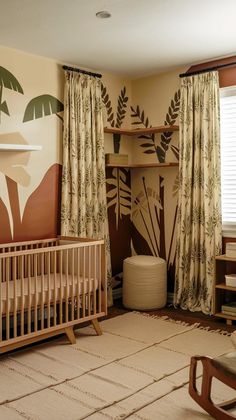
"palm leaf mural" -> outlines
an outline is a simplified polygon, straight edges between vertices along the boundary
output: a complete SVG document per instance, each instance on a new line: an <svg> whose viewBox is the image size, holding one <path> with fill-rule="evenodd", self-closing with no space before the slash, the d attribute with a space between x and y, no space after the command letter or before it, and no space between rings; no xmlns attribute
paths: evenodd
<svg viewBox="0 0 236 420"><path fill-rule="evenodd" d="M126 114L127 108L128 97L126 94L126 87L124 86L120 93L118 97L117 106L116 118L116 122L115 122L113 109L112 108L111 101L108 93L106 88L102 83L101 90L101 94L103 102L106 107L107 113L107 120L110 124L112 128L113 127L120 128L122 124ZM119 153L120 147L120 141L121 137L119 133L114 133L113 135L114 153Z"/></svg>
<svg viewBox="0 0 236 420"><path fill-rule="evenodd" d="M175 271L175 266L176 252L173 248L176 225L177 209L177 204L176 206L171 233L170 242L169 247L166 247L166 222L164 216L164 208L166 208L165 197L165 187L164 178L159 175L159 191L146 184L145 176L142 178L143 188L134 199L134 203L132 215L133 220L132 235L132 242L136 253L141 254L140 243L143 243L144 249L143 253L151 255L158 256L167 260L168 280L173 287ZM173 186L172 193L173 197L176 197L178 190L178 175L177 175ZM143 235L139 232L135 226L136 221L143 227Z"/></svg>
<svg viewBox="0 0 236 420"><path fill-rule="evenodd" d="M147 154L151 154L156 153L158 161L161 163L164 163L166 158L166 154L169 148L170 143L172 138L172 132L167 132L161 134L160 144L155 144L155 134L145 135L141 135L139 138L147 139L148 141L139 145L145 149L143 153ZM168 109L164 123L164 125L174 125L178 116L180 104L180 89L175 94ZM135 120L133 120L132 124L137 125L141 125L147 128L153 127L149 123L149 119L145 115L144 110L141 110L138 104L136 108L131 106L131 117ZM178 161L179 158L179 150L177 146L171 145L171 151L175 156Z"/></svg>
<svg viewBox="0 0 236 420"><path fill-rule="evenodd" d="M101 87L101 94L103 102L106 107L107 113L107 121L110 122L112 128L115 124L114 117L114 113L112 109L111 101L110 100L109 95L106 88L102 82Z"/></svg>
<svg viewBox="0 0 236 420"><path fill-rule="evenodd" d="M6 88L22 94L24 93L22 88L20 84L13 74L9 71L3 67L0 66L0 116L2 112L9 116L10 114L6 101L2 101L2 96L4 86Z"/></svg>
<svg viewBox="0 0 236 420"><path fill-rule="evenodd" d="M53 96L48 94L44 94L34 98L29 102L25 110L24 116L23 118L23 122L31 121L35 119L41 118L54 114L59 118L62 120L62 117L59 116L58 113L64 110L64 106L62 102L60 102L57 98Z"/></svg>
<svg viewBox="0 0 236 420"><path fill-rule="evenodd" d="M17 92L22 94L24 93L22 88L20 84L13 74L11 72L4 68L0 66L0 86L8 89L13 90Z"/></svg>
<svg viewBox="0 0 236 420"><path fill-rule="evenodd" d="M134 208L132 214L134 220L140 218L142 224L146 233L146 240L151 251L154 256L160 256L160 247L157 235L157 232L160 232L160 219L159 214L163 209L161 201L159 196L155 189L146 185L145 177L142 178L143 186L143 190L135 197L134 202ZM133 244L135 240L133 237Z"/></svg>
<svg viewBox="0 0 236 420"><path fill-rule="evenodd" d="M121 220L123 215L129 215L131 212L131 188L127 184L127 177L128 169L123 168L123 169L114 168L112 172L112 178L107 178L106 182L110 187L108 193L107 191L108 208L113 206L116 208L114 209L116 216L116 229L118 229L119 224L119 220Z"/></svg>
<svg viewBox="0 0 236 420"><path fill-rule="evenodd" d="M125 85L123 89L122 89L118 98L117 111L116 118L116 122L115 126L116 128L120 128L125 117L126 111L127 106L128 98L126 95L126 89Z"/></svg>
<svg viewBox="0 0 236 420"><path fill-rule="evenodd" d="M178 117L180 105L180 90L178 90L175 94L168 109L165 120L164 125L174 125ZM161 147L157 146L159 155L160 157L159 161L161 162L165 162L165 156L172 138L172 132L166 132L161 134L161 139L160 146ZM179 149L175 146L171 145L171 149L178 161L179 159Z"/></svg>

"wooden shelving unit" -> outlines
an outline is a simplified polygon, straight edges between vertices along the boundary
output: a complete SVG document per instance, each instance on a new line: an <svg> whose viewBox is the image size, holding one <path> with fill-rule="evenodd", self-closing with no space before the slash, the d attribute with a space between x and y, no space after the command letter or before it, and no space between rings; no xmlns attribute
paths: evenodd
<svg viewBox="0 0 236 420"><path fill-rule="evenodd" d="M16 144L0 144L0 151L38 151L42 149L42 146L38 145L34 145Z"/></svg>
<svg viewBox="0 0 236 420"><path fill-rule="evenodd" d="M172 132L179 131L179 126L175 125L164 125L162 126L152 127L148 128L136 129L129 129L109 128L104 128L104 132L107 133L124 135L131 136L138 136L147 134L151 134L167 132Z"/></svg>
<svg viewBox="0 0 236 420"><path fill-rule="evenodd" d="M106 164L106 167L109 168L131 168L129 169L136 168L152 168L171 167L178 167L178 162L167 162L163 163L153 163L135 164L128 164L124 165L120 164Z"/></svg>
<svg viewBox="0 0 236 420"><path fill-rule="evenodd" d="M226 319L226 324L231 325L233 320L236 320L236 312L234 316L222 313L221 306L225 303L236 301L236 287L227 286L225 282L225 274L236 273L236 258L231 258L224 255L219 256L215 257L215 277L213 285L213 312L215 316Z"/></svg>

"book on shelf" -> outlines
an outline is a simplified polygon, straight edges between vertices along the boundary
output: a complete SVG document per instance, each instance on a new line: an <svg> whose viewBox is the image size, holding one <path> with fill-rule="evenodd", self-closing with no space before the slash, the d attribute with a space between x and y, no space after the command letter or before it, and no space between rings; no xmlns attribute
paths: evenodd
<svg viewBox="0 0 236 420"><path fill-rule="evenodd" d="M236 318L236 312L228 310L222 310L222 314L225 315L231 316Z"/></svg>
<svg viewBox="0 0 236 420"><path fill-rule="evenodd" d="M228 302L230 303L226 303L221 306L221 308L222 312L227 311L233 312L236 316L236 302Z"/></svg>

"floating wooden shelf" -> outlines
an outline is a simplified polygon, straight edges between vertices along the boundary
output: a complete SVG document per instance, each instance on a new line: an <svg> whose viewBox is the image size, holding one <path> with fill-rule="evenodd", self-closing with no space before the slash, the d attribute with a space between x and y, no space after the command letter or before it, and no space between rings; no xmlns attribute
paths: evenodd
<svg viewBox="0 0 236 420"><path fill-rule="evenodd" d="M231 321L236 320L236 315L234 316L230 315L220 312L216 313L215 312L214 316L226 319L227 320L231 320ZM230 325L232 325L230 321L229 326Z"/></svg>
<svg viewBox="0 0 236 420"><path fill-rule="evenodd" d="M14 144L0 144L0 151L38 151L42 149L42 146L38 145L32 145Z"/></svg>
<svg viewBox="0 0 236 420"><path fill-rule="evenodd" d="M176 167L180 164L177 162L168 162L166 163L157 163L131 164L124 165L120 164L106 164L106 167L109 168L109 167L112 168L148 168L167 167Z"/></svg>
<svg viewBox="0 0 236 420"><path fill-rule="evenodd" d="M227 254L222 254L224 255L216 256L215 259L218 260L223 261L227 261L236 262L236 258L234 257L229 257L225 255Z"/></svg>
<svg viewBox="0 0 236 420"><path fill-rule="evenodd" d="M170 132L178 131L179 130L179 126L175 125L163 125L165 126L160 126L147 128L137 129L129 129L109 128L104 128L104 132L107 133L117 134L131 136L138 136L148 134Z"/></svg>
<svg viewBox="0 0 236 420"><path fill-rule="evenodd" d="M226 283L220 283L218 284L217 285L216 283L215 288L220 289L232 291L235 291L236 293L236 288L231 286L226 285Z"/></svg>

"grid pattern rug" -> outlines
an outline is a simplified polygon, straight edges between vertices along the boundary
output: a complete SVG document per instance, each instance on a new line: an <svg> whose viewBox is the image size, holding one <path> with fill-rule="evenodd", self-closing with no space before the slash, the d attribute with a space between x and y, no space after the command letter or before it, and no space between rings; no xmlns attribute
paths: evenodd
<svg viewBox="0 0 236 420"><path fill-rule="evenodd" d="M188 325L167 319L150 317L144 314L132 312L102 322L103 336L96 336L92 327L81 328L76 331L77 340L75 345L68 344L65 337L1 357L0 362L0 420L77 420L81 419L102 420L108 419L155 420L209 419L210 417L189 397L187 389L190 359L190 355L201 354L215 357L234 350L230 337L227 333L203 330L197 325ZM233 398L232 392L219 383L215 383L213 389L215 401Z"/></svg>

